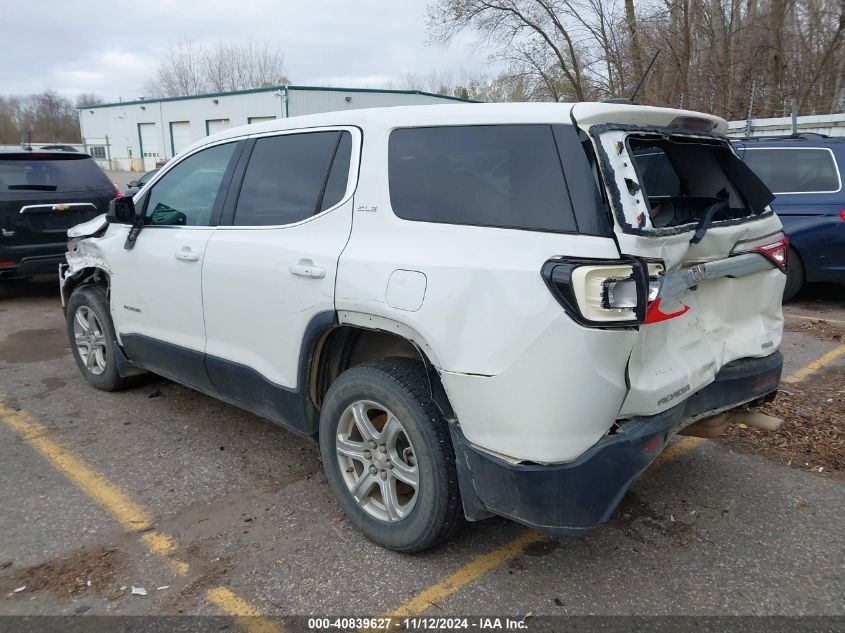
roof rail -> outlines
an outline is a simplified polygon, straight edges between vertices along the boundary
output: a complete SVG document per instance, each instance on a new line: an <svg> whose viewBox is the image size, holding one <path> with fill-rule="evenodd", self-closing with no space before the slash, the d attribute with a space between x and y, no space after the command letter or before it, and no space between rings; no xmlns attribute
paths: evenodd
<svg viewBox="0 0 845 633"><path fill-rule="evenodd" d="M732 140L743 141L750 141L787 140L806 140L825 139L830 138L829 135L812 132L800 132L796 134L776 135L768 135L742 136L740 137L734 136L728 137Z"/></svg>

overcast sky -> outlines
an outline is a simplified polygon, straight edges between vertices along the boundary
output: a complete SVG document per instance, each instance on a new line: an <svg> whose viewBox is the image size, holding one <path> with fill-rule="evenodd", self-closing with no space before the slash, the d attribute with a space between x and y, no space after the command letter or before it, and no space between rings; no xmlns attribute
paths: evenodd
<svg viewBox="0 0 845 633"><path fill-rule="evenodd" d="M288 74L293 84L353 87L382 87L403 82L409 73L423 76L433 71L457 75L488 70L488 53L478 47L475 37L465 37L446 45L428 46L424 16L427 0L151 0L130 3L116 0L3 0L3 39L0 47L0 94L28 94L53 89L73 98L80 92L95 92L110 101L142 95L141 85L154 74L157 56L169 43L186 37L201 40L268 40L283 51Z"/></svg>

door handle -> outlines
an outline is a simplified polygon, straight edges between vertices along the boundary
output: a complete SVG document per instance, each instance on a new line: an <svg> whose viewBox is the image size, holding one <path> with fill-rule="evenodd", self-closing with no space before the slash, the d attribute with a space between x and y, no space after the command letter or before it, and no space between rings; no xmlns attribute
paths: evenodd
<svg viewBox="0 0 845 633"><path fill-rule="evenodd" d="M325 278L326 272L324 268L314 265L313 261L309 259L302 259L295 265L290 266L289 271L293 275L317 279Z"/></svg>
<svg viewBox="0 0 845 633"><path fill-rule="evenodd" d="M174 254L175 258L182 261L194 262L198 261L200 257L199 253L193 251L188 247L186 246L177 251Z"/></svg>

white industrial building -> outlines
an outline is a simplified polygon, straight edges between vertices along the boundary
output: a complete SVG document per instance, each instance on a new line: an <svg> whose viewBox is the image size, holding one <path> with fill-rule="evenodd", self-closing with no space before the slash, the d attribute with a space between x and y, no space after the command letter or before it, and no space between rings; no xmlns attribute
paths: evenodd
<svg viewBox="0 0 845 633"><path fill-rule="evenodd" d="M227 128L279 118L330 111L388 106L432 104L465 100L413 90L389 90L353 88L334 88L290 85L195 96L139 100L79 107L81 136L86 150L105 168L148 172L200 138Z"/></svg>

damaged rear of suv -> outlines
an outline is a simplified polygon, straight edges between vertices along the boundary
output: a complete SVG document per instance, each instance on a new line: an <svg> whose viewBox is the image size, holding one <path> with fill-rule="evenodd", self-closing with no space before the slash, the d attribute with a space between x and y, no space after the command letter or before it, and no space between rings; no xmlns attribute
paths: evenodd
<svg viewBox="0 0 845 633"><path fill-rule="evenodd" d="M583 104L487 104L344 111L238 128L207 138L170 163L132 199L118 199L104 221L77 227L61 280L70 336L79 368L91 384L106 391L122 387L132 371L152 370L319 440L327 480L353 523L374 541L400 551L418 551L445 539L461 521L499 515L558 534L576 534L607 520L632 481L678 432L710 434L745 406L774 396L781 374L782 294L788 244L769 206L772 195L730 149L723 119L693 112L627 105Z"/></svg>

